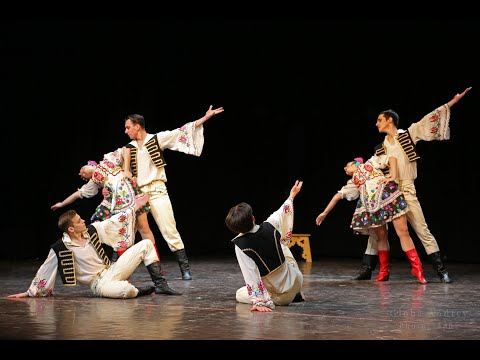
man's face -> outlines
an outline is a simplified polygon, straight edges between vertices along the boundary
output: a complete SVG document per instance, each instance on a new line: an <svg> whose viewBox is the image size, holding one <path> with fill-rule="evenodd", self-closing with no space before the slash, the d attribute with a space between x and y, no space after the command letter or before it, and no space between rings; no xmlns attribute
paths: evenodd
<svg viewBox="0 0 480 360"><path fill-rule="evenodd" d="M392 120L391 118L388 119L384 116L386 115L380 114L382 115L379 115L376 122L376 126L378 130L380 133L385 132L386 132L387 127Z"/></svg>
<svg viewBox="0 0 480 360"><path fill-rule="evenodd" d="M76 214L72 220L72 223L70 227L73 227L75 233L80 233L85 231L86 229L85 221L79 216L81 215Z"/></svg>
<svg viewBox="0 0 480 360"><path fill-rule="evenodd" d="M127 134L128 135L130 139L134 140L137 139L137 135L139 131L140 125L132 123L132 121L128 119L125 122L125 134Z"/></svg>

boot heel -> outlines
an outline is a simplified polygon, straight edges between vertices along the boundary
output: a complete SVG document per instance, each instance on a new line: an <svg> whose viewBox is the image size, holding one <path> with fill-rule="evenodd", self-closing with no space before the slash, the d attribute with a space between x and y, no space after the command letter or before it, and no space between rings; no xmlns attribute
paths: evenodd
<svg viewBox="0 0 480 360"><path fill-rule="evenodd" d="M388 250L381 250L377 252L379 253L378 254L380 266L380 270L378 275L375 279L375 281L388 281L389 279L390 267L389 269L390 263L390 251Z"/></svg>
<svg viewBox="0 0 480 360"><path fill-rule="evenodd" d="M415 248L412 249L405 252L409 260L412 267L411 272L411 274L417 278L420 283L424 284L428 283L424 276L423 267L417 252Z"/></svg>
<svg viewBox="0 0 480 360"><path fill-rule="evenodd" d="M425 278L422 271L417 273L414 269L412 269L411 274L417 278L419 282L423 284L427 284L427 280Z"/></svg>
<svg viewBox="0 0 480 360"><path fill-rule="evenodd" d="M375 278L375 281L388 281L389 279L389 274L384 275L380 274Z"/></svg>

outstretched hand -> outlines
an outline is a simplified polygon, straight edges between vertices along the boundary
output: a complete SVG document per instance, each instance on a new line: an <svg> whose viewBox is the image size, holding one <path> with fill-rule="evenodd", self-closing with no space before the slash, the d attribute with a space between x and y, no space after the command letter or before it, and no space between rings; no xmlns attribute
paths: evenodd
<svg viewBox="0 0 480 360"><path fill-rule="evenodd" d="M57 202L57 203L52 206L51 205L51 210L56 210L63 207L63 204L61 202Z"/></svg>
<svg viewBox="0 0 480 360"><path fill-rule="evenodd" d="M454 97L450 102L449 105L451 106L455 104L461 99L465 96L466 93L472 89L472 87L468 87L461 93L457 93Z"/></svg>
<svg viewBox="0 0 480 360"><path fill-rule="evenodd" d="M316 225L318 225L318 226L323 222L327 215L327 214L323 212L319 214L316 219Z"/></svg>
<svg viewBox="0 0 480 360"><path fill-rule="evenodd" d="M212 109L213 106L211 104L209 108L203 117L197 120L196 119L195 126L196 128L200 126L213 116L223 112L224 111L223 107L215 108L217 109Z"/></svg>
<svg viewBox="0 0 480 360"><path fill-rule="evenodd" d="M252 312L256 312L254 311L261 312L270 312L274 311L270 308L265 306L259 305L254 305L251 309Z"/></svg>
<svg viewBox="0 0 480 360"><path fill-rule="evenodd" d="M293 186L290 191L290 197L293 199L300 191L302 187L303 183L303 181L296 180L295 184Z"/></svg>
<svg viewBox="0 0 480 360"><path fill-rule="evenodd" d="M8 298L24 298L29 297L28 292L21 292L23 293L11 294L13 295L8 295Z"/></svg>
<svg viewBox="0 0 480 360"><path fill-rule="evenodd" d="M215 108L217 109L212 109L213 106L211 104L205 115L209 118L224 111L223 107Z"/></svg>

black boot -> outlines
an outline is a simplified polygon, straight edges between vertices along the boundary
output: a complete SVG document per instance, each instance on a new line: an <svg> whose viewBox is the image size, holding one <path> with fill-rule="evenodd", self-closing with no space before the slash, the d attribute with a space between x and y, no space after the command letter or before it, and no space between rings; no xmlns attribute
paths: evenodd
<svg viewBox="0 0 480 360"><path fill-rule="evenodd" d="M378 261L378 255L372 255L364 254L363 256L362 263L362 267L359 272L356 276L351 279L355 280L370 280L372 275L372 271L376 268Z"/></svg>
<svg viewBox="0 0 480 360"><path fill-rule="evenodd" d="M182 278L184 280L192 280L192 275L191 277L189 265L185 249L181 249L174 252L175 255L181 270Z"/></svg>
<svg viewBox="0 0 480 360"><path fill-rule="evenodd" d="M147 266L146 266L149 273L155 286L153 291L157 294L176 295L181 295L183 294L174 290L169 287L167 282L163 275L163 272L161 267L160 262L155 262Z"/></svg>
<svg viewBox="0 0 480 360"><path fill-rule="evenodd" d="M117 252L115 251L113 251L111 257L111 261L112 263L117 261L119 257Z"/></svg>
<svg viewBox="0 0 480 360"><path fill-rule="evenodd" d="M155 291L155 287L153 286L149 286L147 287L141 288L137 288L139 291L137 295L137 297L139 297L152 294Z"/></svg>
<svg viewBox="0 0 480 360"><path fill-rule="evenodd" d="M300 293L297 293L292 301L292 303L304 302L305 300L304 296L302 292L298 292Z"/></svg>
<svg viewBox="0 0 480 360"><path fill-rule="evenodd" d="M450 283L452 282L446 269L442 261L440 250L429 255L430 259L431 259L434 270L436 271L440 279L443 283Z"/></svg>

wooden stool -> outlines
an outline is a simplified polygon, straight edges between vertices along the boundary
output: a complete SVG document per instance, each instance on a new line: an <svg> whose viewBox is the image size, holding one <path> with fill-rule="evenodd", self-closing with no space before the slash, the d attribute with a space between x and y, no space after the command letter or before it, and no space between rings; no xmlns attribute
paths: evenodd
<svg viewBox="0 0 480 360"><path fill-rule="evenodd" d="M307 262L312 262L311 252L309 239L310 235L311 234L292 234L291 242L287 245L290 249L293 245L299 245L302 249L302 256L306 261Z"/></svg>

